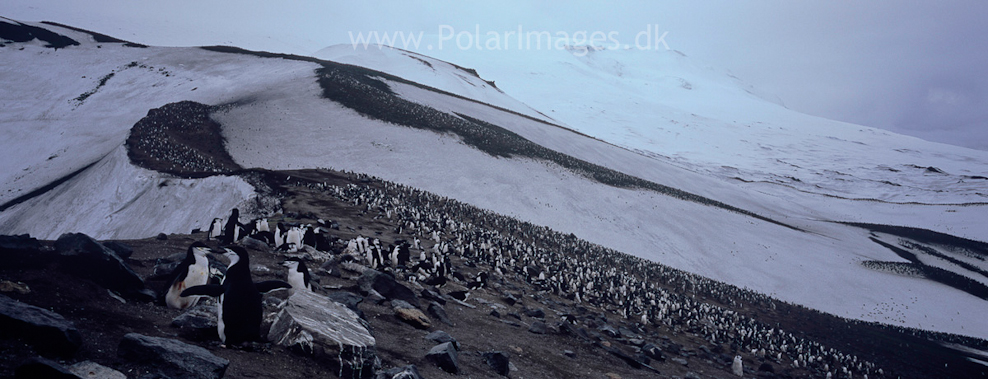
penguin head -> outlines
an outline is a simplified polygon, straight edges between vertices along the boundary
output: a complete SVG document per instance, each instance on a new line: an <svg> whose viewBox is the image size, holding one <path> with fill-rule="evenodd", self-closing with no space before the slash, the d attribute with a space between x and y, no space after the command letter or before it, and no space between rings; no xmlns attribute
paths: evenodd
<svg viewBox="0 0 988 379"><path fill-rule="evenodd" d="M293 258L287 258L287 260L281 264L286 267L291 271L304 272L307 268L304 263L299 258L291 257Z"/></svg>
<svg viewBox="0 0 988 379"><path fill-rule="evenodd" d="M188 249L188 253L194 257L201 258L206 258L206 256L211 250L207 245L202 242L198 241L192 244Z"/></svg>
<svg viewBox="0 0 988 379"><path fill-rule="evenodd" d="M223 255L227 257L230 261L228 268L232 267L238 263L242 262L246 264L250 261L249 260L248 253L246 249L240 246L227 246L223 248Z"/></svg>

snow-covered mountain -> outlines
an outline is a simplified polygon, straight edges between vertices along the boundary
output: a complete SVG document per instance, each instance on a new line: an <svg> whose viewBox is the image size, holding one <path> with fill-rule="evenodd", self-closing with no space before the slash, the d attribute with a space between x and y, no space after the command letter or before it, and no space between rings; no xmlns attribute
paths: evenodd
<svg viewBox="0 0 988 379"><path fill-rule="evenodd" d="M3 126L0 201L0 233L28 233L45 239L76 230L102 238L135 238L202 228L234 206L248 207L256 196L243 178L226 174L190 180L137 167L126 155L127 132L152 109L186 99L214 106L211 118L220 124L230 157L243 168L290 169L324 167L361 172L443 195L577 236L614 249L841 316L986 338L988 330L982 316L988 309L985 231L984 177L988 175L986 153L940 145L872 129L802 115L754 95L734 78L694 65L676 52L596 51L581 57L561 50L533 56L529 67L508 58L494 85L460 66L401 50L352 51L338 46L317 54L343 62L222 49L140 47L57 26L0 20L9 31L41 27L79 43L55 48L36 38L0 44L0 122Z"/></svg>

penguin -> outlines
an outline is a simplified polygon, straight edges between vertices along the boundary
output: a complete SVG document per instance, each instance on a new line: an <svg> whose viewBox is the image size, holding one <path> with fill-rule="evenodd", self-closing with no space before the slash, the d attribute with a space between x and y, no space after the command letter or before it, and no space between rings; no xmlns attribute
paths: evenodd
<svg viewBox="0 0 988 379"><path fill-rule="evenodd" d="M221 236L223 232L223 224L222 219L218 218L214 218L211 223L207 233L207 240L217 238Z"/></svg>
<svg viewBox="0 0 988 379"><path fill-rule="evenodd" d="M288 268L287 281L291 287L288 291L290 296L296 292L302 290L312 291L312 286L310 282L311 277L306 265L304 262L297 258L289 258L282 264Z"/></svg>
<svg viewBox="0 0 988 379"><path fill-rule="evenodd" d="M209 284L192 287L183 291L180 296L211 296L219 298L217 312L217 330L222 343L226 345L234 345L246 342L260 341L260 326L262 319L262 294L279 288L291 288L291 285L283 281L275 280L254 283L251 277L248 252L245 248L238 246L229 246L224 248L224 254L230 261L226 275L220 284Z"/></svg>
<svg viewBox="0 0 988 379"><path fill-rule="evenodd" d="M268 219L261 218L254 220L254 230L257 232L269 232L270 230L269 224L267 220Z"/></svg>
<svg viewBox="0 0 988 379"><path fill-rule="evenodd" d="M742 358L740 355L736 355L734 358L732 365L732 370L733 374L739 377L743 377L743 367Z"/></svg>
<svg viewBox="0 0 988 379"><path fill-rule="evenodd" d="M239 240L240 223L239 222L239 210L235 208L231 210L231 215L223 229L223 242L227 244L233 243Z"/></svg>
<svg viewBox="0 0 988 379"><path fill-rule="evenodd" d="M188 248L186 256L172 272L170 276L169 286L165 295L165 302L168 307L176 309L187 309L197 304L199 297L184 298L179 295L186 289L192 287L207 284L209 277L209 264L206 255L209 251L208 246L201 242L195 242Z"/></svg>

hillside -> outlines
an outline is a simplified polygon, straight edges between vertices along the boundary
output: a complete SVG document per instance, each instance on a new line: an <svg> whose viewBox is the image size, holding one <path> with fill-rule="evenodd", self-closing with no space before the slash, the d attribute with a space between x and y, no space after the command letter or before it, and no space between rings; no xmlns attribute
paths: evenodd
<svg viewBox="0 0 988 379"><path fill-rule="evenodd" d="M899 144L910 159L893 165L880 162L900 159L852 141L830 138L857 127L815 119L810 120L831 135L814 135L802 127L782 132L779 123L801 124L809 119L718 81L720 89L680 107L694 111L703 135L721 134L724 141L749 141L737 148L723 142L715 149L745 162L776 162L774 154L801 160L793 183L825 171L826 183L841 183L851 189L872 188L872 173L847 176L826 166L858 161L878 165L889 182L916 181L918 192L901 185L889 196L862 195L821 184L810 189L757 179L748 168L735 177L710 172L722 162L662 158L662 145L636 146L633 139L597 133L586 125L612 125L571 110L557 116L533 99L518 101L466 68L410 53L388 52L372 57L379 67L349 55L346 63L222 47L164 48L137 45L58 25L3 21L2 98L7 106L0 117L11 137L1 141L4 166L0 196L0 232L53 240L68 232L82 232L99 239L135 239L207 229L210 221L237 206L246 218L275 215L284 204L272 200L270 185L251 172L330 168L373 176L578 238L650 262L844 318L980 338L988 336L981 316L988 309L983 212L976 185L983 178L984 160L967 150L947 154L943 146L889 136L857 141L870 146ZM752 105L736 114L769 123L757 133L739 133L722 122L731 110L713 107L734 102ZM624 101L607 106L609 112L649 119ZM594 103L574 96L578 91L562 91L542 99ZM690 83L705 81L702 70L682 73ZM789 173L773 163L763 169L778 177ZM799 140L812 142L808 147L778 147ZM684 111L657 107L666 118ZM190 136L200 130L213 131L209 138Z"/></svg>

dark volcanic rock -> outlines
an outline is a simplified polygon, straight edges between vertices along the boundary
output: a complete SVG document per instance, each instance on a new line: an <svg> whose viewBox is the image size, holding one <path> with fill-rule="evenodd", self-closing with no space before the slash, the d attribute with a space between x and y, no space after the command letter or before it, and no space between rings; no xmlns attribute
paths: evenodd
<svg viewBox="0 0 988 379"><path fill-rule="evenodd" d="M447 333L441 330L437 330L426 335L424 338L428 340L436 343L440 343L451 342L455 348L459 349L459 345L457 341L451 336Z"/></svg>
<svg viewBox="0 0 988 379"><path fill-rule="evenodd" d="M420 296L424 299L434 301L440 304L445 305L446 301L442 294L435 290L428 288L426 288L421 291Z"/></svg>
<svg viewBox="0 0 988 379"><path fill-rule="evenodd" d="M408 365L410 366L399 367L377 372L375 379L424 379L418 371L415 365Z"/></svg>
<svg viewBox="0 0 988 379"><path fill-rule="evenodd" d="M69 355L77 351L82 344L82 339L78 331L73 324L60 315L45 309L19 302L0 294L0 335L22 339L37 349L39 353L46 355Z"/></svg>
<svg viewBox="0 0 988 379"><path fill-rule="evenodd" d="M170 325L180 329L179 334L183 338L194 341L218 340L217 325L217 308L216 304L210 301L200 301L197 305L187 310L182 314L174 318Z"/></svg>
<svg viewBox="0 0 988 379"><path fill-rule="evenodd" d="M412 290L396 281L392 275L373 270L364 270L358 280L361 291L369 293L373 290L388 299L399 299L407 302L418 308L420 305L418 298Z"/></svg>
<svg viewBox="0 0 988 379"><path fill-rule="evenodd" d="M535 334L546 334L548 329L546 323L542 321L536 321L531 324L531 325L528 331Z"/></svg>
<svg viewBox="0 0 988 379"><path fill-rule="evenodd" d="M326 296L331 300L341 304L354 311L359 313L358 305L363 301L363 297L350 292L344 291L335 291L327 294Z"/></svg>
<svg viewBox="0 0 988 379"><path fill-rule="evenodd" d="M648 357L655 360L664 362L665 358L660 348L650 343L648 343L641 347L641 351Z"/></svg>
<svg viewBox="0 0 988 379"><path fill-rule="evenodd" d="M0 266L11 268L43 268L52 262L52 253L43 251L41 243L36 239L31 237L27 234L11 236L6 235L0 236Z"/></svg>
<svg viewBox="0 0 988 379"><path fill-rule="evenodd" d="M759 373L760 372L764 372L775 373L775 371L774 366L767 362L763 362L758 368Z"/></svg>
<svg viewBox="0 0 988 379"><path fill-rule="evenodd" d="M129 333L124 336L118 348L118 355L123 359L152 366L163 374L171 377L194 378L222 378L229 364L228 360L216 356L203 348L172 339L146 336L135 333Z"/></svg>
<svg viewBox="0 0 988 379"><path fill-rule="evenodd" d="M510 369L509 358L506 353L499 351L482 353L482 355L486 363L497 373L503 376L508 376Z"/></svg>
<svg viewBox="0 0 988 379"><path fill-rule="evenodd" d="M144 301L153 301L154 295L150 294L151 298L147 299L148 294L145 290L144 281L113 251L83 233L71 233L61 235L55 243L56 249L61 258L63 270L75 275L92 281L106 288L119 293L128 298Z"/></svg>
<svg viewBox="0 0 988 379"><path fill-rule="evenodd" d="M56 362L40 357L36 357L31 359L18 367L15 371L14 379L80 379L74 374L60 364Z"/></svg>
<svg viewBox="0 0 988 379"><path fill-rule="evenodd" d="M536 318L544 319L545 317L545 311L540 308L525 308L523 311L524 314L529 317Z"/></svg>
<svg viewBox="0 0 988 379"><path fill-rule="evenodd" d="M123 243L114 241L107 241L103 242L103 246L107 247L117 254L117 256L124 260L128 259L134 252L133 248Z"/></svg>
<svg viewBox="0 0 988 379"><path fill-rule="evenodd" d="M376 360L376 341L357 314L346 307L323 296L310 291L298 291L288 299L283 308L278 312L267 336L270 341L279 345L286 346L299 353L312 356L333 368L335 372L346 378L363 377L373 374L374 365Z"/></svg>
<svg viewBox="0 0 988 379"><path fill-rule="evenodd" d="M443 323L450 326L454 326L453 322L449 318L443 306L438 303L439 302L431 301L427 309L428 314Z"/></svg>
<svg viewBox="0 0 988 379"><path fill-rule="evenodd" d="M452 342L446 342L435 346L427 353L426 358L434 363L439 367L445 371L455 374L459 372L458 359L457 351Z"/></svg>

